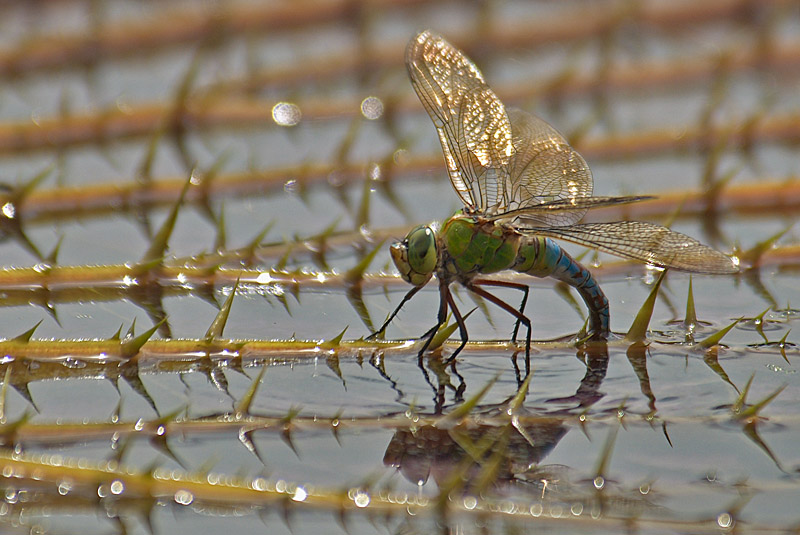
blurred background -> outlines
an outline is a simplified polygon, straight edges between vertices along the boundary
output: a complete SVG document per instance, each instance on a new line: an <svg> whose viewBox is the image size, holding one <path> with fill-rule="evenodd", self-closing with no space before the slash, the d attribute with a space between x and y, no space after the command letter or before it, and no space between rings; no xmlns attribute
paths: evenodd
<svg viewBox="0 0 800 535"><path fill-rule="evenodd" d="M0 525L7 532L180 533L217 531L302 533L331 528L353 533L492 533L548 527L557 532L615 532L619 527L652 533L773 532L797 525L798 354L791 331L800 298L798 236L800 109L800 2L787 0L456 0L136 1L0 1L0 299L5 374L2 410L6 466ZM411 89L403 62L406 42L426 27L442 35L473 59L503 103L541 115L567 137L592 167L597 195L657 195L657 200L590 214L592 220L642 219L669 225L742 260L741 275L691 279L700 322L687 327L688 274L669 273L658 300L645 354L612 344L605 355L585 354L568 341L584 324L582 303L551 281L516 278L534 287L527 308L538 345L526 372L509 345L512 319L459 291L473 341L455 370L417 361L412 342L434 323L439 298L434 285L421 292L386 332L407 349L387 352L356 343L384 320L408 289L391 267L387 245L415 225L448 217L461 206L448 181L435 129ZM18 473L20 456L38 453L99 462L112 457L145 473L155 468L205 476L212 469L283 496L263 502L198 489L154 487L143 479L109 479L78 469ZM569 246L595 272L611 302L612 330L625 334L654 284L656 271ZM409 424L406 413L438 419L495 379L497 383L472 411L498 431L490 449L466 446L494 433L474 425L458 436ZM430 503L454 490L446 485L466 451L480 467L463 472L496 482L491 492L473 490L442 517ZM233 292L223 338L261 342L198 360L210 325ZM497 416L527 378L532 378L524 408L529 430L506 437ZM258 441L237 422L200 424L200 418L251 410L260 416ZM152 339L116 360L90 340L131 340L152 328ZM694 343L741 319L711 355ZM486 451L505 454L504 469L488 474L480 460ZM358 420L334 438L327 426L340 418ZM366 494L377 509L345 515ZM615 441L625 460L607 471ZM378 501L378 488L406 498ZM758 412L769 404L772 420L759 424ZM581 432L586 414L597 420L594 430ZM317 502L301 495L319 486Z"/></svg>

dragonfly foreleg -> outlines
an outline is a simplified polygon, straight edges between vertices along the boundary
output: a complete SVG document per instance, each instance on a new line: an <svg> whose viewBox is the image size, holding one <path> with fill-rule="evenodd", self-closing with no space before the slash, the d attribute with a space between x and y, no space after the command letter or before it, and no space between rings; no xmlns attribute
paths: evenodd
<svg viewBox="0 0 800 535"><path fill-rule="evenodd" d="M381 333L383 333L388 326L398 313L405 303L409 301L423 286L415 286L405 295L399 304L380 328L376 331L366 337L366 341L374 338Z"/></svg>
<svg viewBox="0 0 800 535"><path fill-rule="evenodd" d="M446 321L449 301L452 301L449 290L448 283L440 279L439 284L440 305L437 317L437 324L427 331L420 339L425 341L418 354L418 358L421 364L423 355L431 343L437 331Z"/></svg>
<svg viewBox="0 0 800 535"><path fill-rule="evenodd" d="M526 359L530 359L531 331L531 323L528 317L504 301L492 294L481 288L476 281L474 281L465 283L465 286L471 291L495 304L515 317L521 323L527 328L526 342Z"/></svg>
<svg viewBox="0 0 800 535"><path fill-rule="evenodd" d="M523 292L523 298L518 310L520 314L524 314L524 312L529 294L530 287L524 284L504 281L485 279L474 279L472 284L477 284L485 286L493 286L510 288L519 290ZM512 342L516 343L521 320L517 318L512 336Z"/></svg>

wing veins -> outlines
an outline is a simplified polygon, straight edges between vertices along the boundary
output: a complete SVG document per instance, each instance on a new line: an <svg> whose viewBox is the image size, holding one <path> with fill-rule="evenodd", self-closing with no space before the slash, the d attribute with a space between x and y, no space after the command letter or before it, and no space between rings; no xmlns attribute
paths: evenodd
<svg viewBox="0 0 800 535"><path fill-rule="evenodd" d="M554 212L583 211L606 207L639 202L656 198L655 196L599 196L580 198L571 200L565 199L558 199L508 211L489 218L489 220L510 220L514 218L528 216L535 217ZM524 228L547 228L551 225L526 226L523 220L520 224Z"/></svg>
<svg viewBox="0 0 800 535"><path fill-rule="evenodd" d="M476 213L496 213L505 195L497 178L508 176L507 167L513 152L511 126L504 106L485 82L478 68L460 51L440 37L424 31L413 38L406 51L406 62L414 89L437 128L452 185L464 204Z"/></svg>
<svg viewBox="0 0 800 535"><path fill-rule="evenodd" d="M569 227L535 228L531 233L562 239L577 244L591 247L608 253L662 267L692 272L717 274L734 273L739 270L730 258L690 237L662 226L650 223L635 221L617 221L619 222L578 224Z"/></svg>

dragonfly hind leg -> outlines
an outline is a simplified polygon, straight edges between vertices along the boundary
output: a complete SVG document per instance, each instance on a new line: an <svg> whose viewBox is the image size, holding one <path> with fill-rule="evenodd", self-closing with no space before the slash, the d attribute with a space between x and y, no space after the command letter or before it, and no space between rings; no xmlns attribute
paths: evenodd
<svg viewBox="0 0 800 535"><path fill-rule="evenodd" d="M465 286L471 291L495 304L515 317L519 323L525 326L527 330L526 339L526 359L530 359L531 333L531 323L529 318L519 311L504 301L480 287L480 284L486 285L489 282L495 283L499 281L473 281L465 283ZM497 286L505 286L505 284L500 284Z"/></svg>
<svg viewBox="0 0 800 535"><path fill-rule="evenodd" d="M493 280L489 279L475 279L471 282L476 285L487 286L492 286L510 288L519 290L523 292L523 297L518 310L519 313L524 316L524 312L528 298L530 288L528 285L506 281ZM522 322L520 318L517 317L512 336L512 342L516 343L519 329Z"/></svg>

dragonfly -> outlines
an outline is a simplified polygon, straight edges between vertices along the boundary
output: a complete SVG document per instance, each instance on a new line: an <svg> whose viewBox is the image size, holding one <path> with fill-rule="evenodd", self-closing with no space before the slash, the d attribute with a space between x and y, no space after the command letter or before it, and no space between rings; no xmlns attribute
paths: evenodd
<svg viewBox="0 0 800 535"><path fill-rule="evenodd" d="M659 267L699 273L726 274L738 272L737 261L689 237L660 225L637 221L580 223L588 209L628 203L653 198L646 196L593 196L593 177L585 160L556 129L538 117L518 109L506 108L489 86L477 66L458 49L432 31L423 31L411 39L404 56L412 86L435 126L440 141L449 178L464 207L443 223L419 225L390 247L390 255L402 278L413 286L372 337L382 334L404 305L436 275L440 300L436 324L421 337L420 360L452 308L462 342L447 361L453 361L469 340L466 325L449 288L456 282L517 318L511 341L516 342L520 324L526 328L526 356L530 357L531 321L524 313L529 287L524 284L485 277L508 269L537 277L552 277L576 289L589 311L585 340L607 340L610 335L609 302L593 275L553 240L560 239ZM524 292L519 310L484 289L488 287L510 288Z"/></svg>

